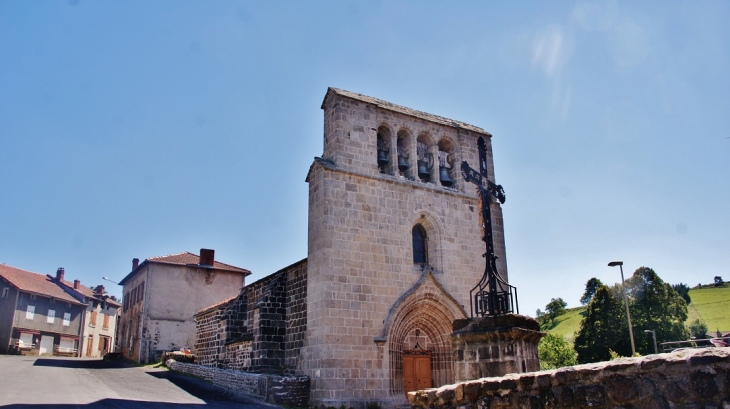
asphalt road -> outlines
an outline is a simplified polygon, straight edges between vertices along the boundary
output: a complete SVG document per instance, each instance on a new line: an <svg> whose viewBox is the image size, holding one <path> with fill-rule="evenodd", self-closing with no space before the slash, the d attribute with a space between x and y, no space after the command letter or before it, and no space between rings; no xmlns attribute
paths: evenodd
<svg viewBox="0 0 730 409"><path fill-rule="evenodd" d="M159 368L135 367L122 362L110 362L97 359L65 358L44 358L25 356L0 356L0 408L7 408L134 408L168 409L175 408L217 409L221 408L270 409L279 407L249 400L240 396L234 396L226 390L199 379Z"/></svg>

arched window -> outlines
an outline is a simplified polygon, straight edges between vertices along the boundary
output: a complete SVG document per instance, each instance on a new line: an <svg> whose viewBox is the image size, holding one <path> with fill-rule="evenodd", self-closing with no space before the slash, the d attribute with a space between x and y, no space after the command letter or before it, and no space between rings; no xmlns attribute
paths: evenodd
<svg viewBox="0 0 730 409"><path fill-rule="evenodd" d="M439 177L441 184L448 187L453 185L453 160L452 155L453 149L453 145L448 139L442 139L438 144Z"/></svg>
<svg viewBox="0 0 730 409"><path fill-rule="evenodd" d="M381 126L377 132L377 163L380 173L391 173L390 168L390 132L387 127Z"/></svg>
<svg viewBox="0 0 730 409"><path fill-rule="evenodd" d="M402 130L397 133L397 168L400 175L405 177L409 177L408 172L410 165L409 161L410 141L409 136L407 132Z"/></svg>
<svg viewBox="0 0 730 409"><path fill-rule="evenodd" d="M412 232L413 256L413 263L427 264L427 235L425 230L423 226L418 224L413 227Z"/></svg>

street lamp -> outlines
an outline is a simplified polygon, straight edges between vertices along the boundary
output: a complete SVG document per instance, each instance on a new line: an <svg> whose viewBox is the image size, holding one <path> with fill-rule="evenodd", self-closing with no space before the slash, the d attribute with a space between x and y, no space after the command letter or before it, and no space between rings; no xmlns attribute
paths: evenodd
<svg viewBox="0 0 730 409"><path fill-rule="evenodd" d="M122 285L120 284L119 283L112 280L105 276L103 277L102 278L102 279L113 283L118 285Z"/></svg>
<svg viewBox="0 0 730 409"><path fill-rule="evenodd" d="M658 354L658 350L657 346L656 335L655 330L644 330L645 333L652 333L654 344L655 354Z"/></svg>
<svg viewBox="0 0 730 409"><path fill-rule="evenodd" d="M607 263L610 268L611 267L619 266L621 271L622 285L624 296L625 305L626 309L630 336L632 351L632 357L636 354L635 346L630 314L628 301L624 279L622 267L623 263L622 261L615 261Z"/></svg>

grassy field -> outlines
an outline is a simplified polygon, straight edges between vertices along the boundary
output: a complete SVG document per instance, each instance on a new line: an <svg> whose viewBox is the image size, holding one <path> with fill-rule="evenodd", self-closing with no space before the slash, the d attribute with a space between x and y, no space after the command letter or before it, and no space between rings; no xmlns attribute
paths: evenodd
<svg viewBox="0 0 730 409"><path fill-rule="evenodd" d="M573 342L574 334L579 328L583 316L581 314L585 309L585 307L568 308L566 313L556 318L556 326L547 331L554 335L561 336L571 343Z"/></svg>
<svg viewBox="0 0 730 409"><path fill-rule="evenodd" d="M687 323L699 318L707 325L708 330L711 334L718 330L726 332L730 332L730 284L725 283L723 287L706 287L699 289L690 289L689 294L692 301L688 309L689 315Z"/></svg>
<svg viewBox="0 0 730 409"><path fill-rule="evenodd" d="M723 287L708 287L692 289L689 292L692 302L688 307L688 318L686 323L688 324L698 318L706 324L711 335L718 330L725 332L730 332L730 283L726 283ZM567 341L572 343L574 338L574 333L579 329L582 318L581 312L585 311L585 307L568 308L566 313L556 318L556 325L547 331L552 334L564 337Z"/></svg>

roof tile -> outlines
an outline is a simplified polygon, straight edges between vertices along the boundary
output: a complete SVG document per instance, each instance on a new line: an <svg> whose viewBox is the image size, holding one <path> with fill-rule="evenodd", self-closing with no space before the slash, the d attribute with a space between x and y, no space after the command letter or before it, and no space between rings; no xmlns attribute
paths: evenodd
<svg viewBox="0 0 730 409"><path fill-rule="evenodd" d="M183 252L164 256L149 257L146 261L155 262L159 262L183 265L198 265L199 260L199 256L189 252ZM213 267L219 269L240 272L246 274L250 274L249 270L216 261L214 261Z"/></svg>
<svg viewBox="0 0 730 409"><path fill-rule="evenodd" d="M0 275L18 289L22 291L29 292L61 300L77 304L83 304L72 296L50 278L48 276L20 269L2 264L0 267Z"/></svg>

